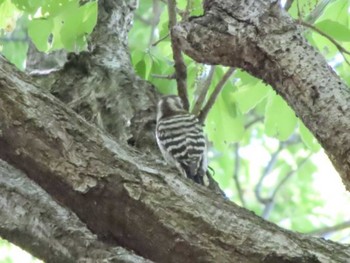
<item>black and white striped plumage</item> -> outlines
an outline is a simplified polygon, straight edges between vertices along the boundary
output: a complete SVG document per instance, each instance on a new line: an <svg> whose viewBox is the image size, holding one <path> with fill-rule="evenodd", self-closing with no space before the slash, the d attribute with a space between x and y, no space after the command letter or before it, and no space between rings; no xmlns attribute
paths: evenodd
<svg viewBox="0 0 350 263"><path fill-rule="evenodd" d="M161 97L157 107L157 123L156 132L157 142L165 160L169 164L176 167L181 173L183 175L202 185L208 185L209 183L206 173L207 169L207 162L206 143L202 126L195 115L189 113L184 108L180 97L173 95Z"/></svg>

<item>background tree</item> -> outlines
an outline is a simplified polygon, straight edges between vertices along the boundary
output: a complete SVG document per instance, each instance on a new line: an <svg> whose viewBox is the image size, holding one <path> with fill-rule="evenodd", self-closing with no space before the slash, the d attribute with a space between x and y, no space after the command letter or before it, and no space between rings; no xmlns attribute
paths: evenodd
<svg viewBox="0 0 350 263"><path fill-rule="evenodd" d="M298 20L293 22L276 1L252 1L247 3L224 1L206 1L204 17L200 1L179 1L177 7L169 0L168 7L160 1L143 1L137 10L133 29L129 35L130 61L127 37L136 1L100 1L98 11L96 2L56 1L31 2L10 0L0 2L3 54L20 68L30 72L31 78L18 72L2 58L1 63L1 129L0 144L2 201L0 235L47 261L103 260L136 262L146 260L177 262L198 261L203 262L239 260L245 262L343 262L350 252L343 246L284 231L225 201L219 196L178 177L157 162L160 158L154 142L154 109L159 93L143 79L151 81L162 93L174 93L180 87L180 94L185 98L184 91L188 92L193 111L204 117L211 108L205 126L211 144L210 155L216 179L233 200L267 218L298 231L310 232L323 225L321 221L316 223L311 213L320 202L311 184L317 167L310 156L321 148L309 131L289 107L288 103L317 137L330 156L348 186L349 117L347 112L349 91L327 65L323 58L308 45L303 36L325 53L344 81L348 81L347 46L349 33L347 1L287 2L284 7ZM259 144L271 160L257 164L242 153L253 144ZM229 65L230 69L199 64L188 57L181 58L180 48L200 63ZM348 221L341 224L323 231L348 227ZM44 55L36 50L46 52L61 49L67 50ZM183 23L176 26L176 12ZM27 66L24 61L29 47ZM47 91L65 103L58 102ZM70 109L84 117L88 124ZM330 219L343 215L337 212ZM236 68L242 68L258 78ZM173 31L169 38L169 24ZM287 99L286 103L275 91ZM65 51L72 52L65 58ZM173 58L176 70L174 75Z"/></svg>

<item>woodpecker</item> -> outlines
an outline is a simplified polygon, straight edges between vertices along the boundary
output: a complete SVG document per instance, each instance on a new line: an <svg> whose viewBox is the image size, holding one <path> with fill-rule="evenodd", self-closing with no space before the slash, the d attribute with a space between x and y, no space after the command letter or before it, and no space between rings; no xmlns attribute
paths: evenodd
<svg viewBox="0 0 350 263"><path fill-rule="evenodd" d="M157 106L157 119L156 132L157 142L161 152L165 160L168 164L177 168L183 176L191 179L197 183L207 186L210 184L206 173L207 171L207 161L206 142L203 131L203 127L199 122L198 118L194 115L185 110L181 98L175 95L169 95L161 98Z"/></svg>

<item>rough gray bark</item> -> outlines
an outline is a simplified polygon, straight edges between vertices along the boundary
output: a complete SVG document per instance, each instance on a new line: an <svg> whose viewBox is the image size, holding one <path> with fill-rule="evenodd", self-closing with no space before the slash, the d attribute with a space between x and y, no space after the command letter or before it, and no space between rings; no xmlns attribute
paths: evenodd
<svg viewBox="0 0 350 263"><path fill-rule="evenodd" d="M155 117L155 105L159 96L150 84L140 79L135 73L132 67L128 47L128 32L131 27L133 12L137 5L137 0L121 1L99 0L98 22L91 36L89 52L83 52L78 55L74 54L68 54L68 60L63 69L46 75L34 75L36 83L42 88L48 90L87 120L95 124L102 129L108 131L113 137L121 142L130 144L149 153L153 152L156 148L154 137Z"/></svg>
<svg viewBox="0 0 350 263"><path fill-rule="evenodd" d="M33 79L18 71L1 58L0 67L0 158L8 164L1 162L0 190L1 194L0 205L0 235L20 245L49 262L62 262L62 257L74 260L87 258L109 262L109 252L131 258L114 258L115 262L142 262L146 259L158 262L284 262L346 262L350 257L350 250L347 246L284 230L225 200L220 196L175 174L161 165L157 165L158 152L154 147L153 123L154 117L154 103L157 95L152 87L135 76L130 63L126 43L127 32L134 6L131 1L99 0L99 23L93 34L91 51L72 56L63 69L46 76L41 76ZM40 192L34 184L32 193L24 176L28 177L39 185L62 206L57 205L49 196ZM41 222L43 226L42 232L47 234L43 240L37 231L25 232L34 227L32 222ZM22 215L29 220L18 221L17 233L9 223ZM54 93L65 103L35 87L33 83ZM52 226L47 217L58 223L58 229L52 235ZM84 119L68 107L66 103L86 118ZM24 209L19 211L13 208L18 203ZM47 211L51 216L41 216L40 211ZM59 223L63 213L67 224ZM257 49L256 64L261 60ZM86 249L87 239L91 248L91 252ZM23 172L16 171L8 165L15 167ZM26 212L30 209L38 208L31 213ZM249 63L255 64L252 56ZM14 196L10 193L25 193ZM35 199L36 192L41 197ZM43 199L38 206L38 199ZM38 237L39 247L35 242ZM51 241L57 245L50 246Z"/></svg>
<svg viewBox="0 0 350 263"><path fill-rule="evenodd" d="M336 74L321 55L302 37L302 31L286 12L281 8L276 0L252 0L240 1L218 0L208 0L204 3L205 15L179 25L173 30L180 42L185 53L197 61L202 63L222 65L241 68L262 79L273 87L277 93L281 95L294 110L298 116L316 137L327 153L341 177L348 190L350 190L350 90Z"/></svg>
<svg viewBox="0 0 350 263"><path fill-rule="evenodd" d="M74 213L68 209L56 203L48 193L30 179L22 172L12 167L0 159L0 216L1 220L0 227L0 233L1 237L8 239L25 249L43 259L47 262L60 262L64 263L75 262L128 262L132 263L139 262L151 262L135 255L133 252L128 251L121 247L116 247L98 240L97 236L87 229L86 225L80 221Z"/></svg>

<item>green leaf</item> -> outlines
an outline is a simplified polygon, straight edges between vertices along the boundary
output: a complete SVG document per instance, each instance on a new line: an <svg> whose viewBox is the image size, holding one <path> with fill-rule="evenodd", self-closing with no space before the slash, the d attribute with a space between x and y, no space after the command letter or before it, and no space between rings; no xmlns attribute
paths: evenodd
<svg viewBox="0 0 350 263"><path fill-rule="evenodd" d="M341 78L346 82L347 86L349 86L350 88L350 68L349 64L346 63L342 63L336 67L336 71ZM350 48L350 43L348 45ZM349 48L347 47L346 47L347 49ZM345 44L344 46L346 46Z"/></svg>
<svg viewBox="0 0 350 263"><path fill-rule="evenodd" d="M252 86L260 82L261 80L251 75L245 71L241 70L236 70L234 74L234 77L237 81L237 83L234 83L238 86Z"/></svg>
<svg viewBox="0 0 350 263"><path fill-rule="evenodd" d="M202 0L192 0L192 5L191 12L190 16L198 16L203 14L203 7Z"/></svg>
<svg viewBox="0 0 350 263"><path fill-rule="evenodd" d="M293 1L293 3L291 7L288 12L292 15L293 18L298 18L300 13L301 17L299 18L302 18L307 17L307 16L313 9L319 0L300 0L296 1Z"/></svg>
<svg viewBox="0 0 350 263"><path fill-rule="evenodd" d="M138 50L134 50L134 52L133 50L131 54L132 62L132 63L134 66L138 64L140 60L141 61L142 60L145 54L143 51Z"/></svg>
<svg viewBox="0 0 350 263"><path fill-rule="evenodd" d="M34 14L38 9L40 7L45 3L45 0L29 0L31 1L25 0L12 0L12 2L18 9L26 12L32 14Z"/></svg>
<svg viewBox="0 0 350 263"><path fill-rule="evenodd" d="M147 53L144 57L145 67L145 75L144 77L147 81L149 78L152 67L153 61L150 55L148 54Z"/></svg>
<svg viewBox="0 0 350 263"><path fill-rule="evenodd" d="M52 19L35 19L31 21L30 21L28 25L28 33L32 40L35 45L39 51L46 52L50 49L49 37L53 29L53 27L54 23L53 23Z"/></svg>
<svg viewBox="0 0 350 263"><path fill-rule="evenodd" d="M299 179L303 181L303 185L311 184L313 180L313 176L312 176L317 170L317 166L309 159L310 160L306 160L304 164L302 166L298 168L297 175ZM301 162L303 158L297 158L300 159L296 162L300 163Z"/></svg>
<svg viewBox="0 0 350 263"><path fill-rule="evenodd" d="M162 13L160 17L160 20L158 24L159 36L159 38L162 38L168 35L169 34L168 23L168 12L166 8ZM168 38L169 40L169 37Z"/></svg>
<svg viewBox="0 0 350 263"><path fill-rule="evenodd" d="M327 19L315 24L315 26L323 32L325 33L336 40L340 41L349 42L350 40L350 29L347 27L335 21L329 20Z"/></svg>
<svg viewBox="0 0 350 263"><path fill-rule="evenodd" d="M51 17L54 17L58 15L63 12L67 8L69 8L69 5L72 3L76 3L79 1L75 0L45 0L41 6L40 6L42 11L41 13L45 15L47 14Z"/></svg>
<svg viewBox="0 0 350 263"><path fill-rule="evenodd" d="M214 176L215 180L220 184L221 189L224 189L229 188L232 180L232 176L226 176L227 174L231 175L233 171L233 161L229 154L230 150L227 150L223 152L222 151L220 156L215 158L214 160L210 161L210 167L212 167L214 171Z"/></svg>
<svg viewBox="0 0 350 263"><path fill-rule="evenodd" d="M79 6L78 2L71 2L61 14L57 17L58 23L61 21L62 25L60 33L61 40L65 48L71 51L80 51L86 48L86 36L91 33L97 20L97 2L91 2L86 4L82 6Z"/></svg>
<svg viewBox="0 0 350 263"><path fill-rule="evenodd" d="M206 123L205 130L209 137L209 140L213 142L215 148L221 151L227 149L231 143L239 141L243 137L244 133L244 129L243 118L242 116L233 117L232 111L234 111L234 107L228 107L223 100L222 96L220 96L211 110L208 116Z"/></svg>
<svg viewBox="0 0 350 263"><path fill-rule="evenodd" d="M318 21L325 20L331 20L336 21L341 24L345 26L349 26L349 15L348 11L349 7L350 4L348 0L336 0L338 1L333 1L327 5L327 6L323 13L320 17Z"/></svg>
<svg viewBox="0 0 350 263"><path fill-rule="evenodd" d="M265 131L267 135L278 138L280 140L284 140L288 139L295 129L297 118L294 112L280 96L270 93L269 99L266 107L265 118Z"/></svg>
<svg viewBox="0 0 350 263"><path fill-rule="evenodd" d="M137 73L141 78L145 78L146 72L146 65L144 60L141 60L135 65L135 69Z"/></svg>
<svg viewBox="0 0 350 263"><path fill-rule="evenodd" d="M97 1L89 2L81 6L80 6L78 1L65 0L55 1L45 1L41 7L41 17L32 20L29 24L29 33L38 49L42 51L46 51L64 48L70 51L80 51L86 48L86 36L92 32L97 20ZM51 46L48 42L48 37L52 34L52 41Z"/></svg>
<svg viewBox="0 0 350 263"><path fill-rule="evenodd" d="M91 2L87 3L81 7L80 8L82 12L82 23L81 32L88 33L88 34L92 33L93 30L97 22L98 8L97 1L93 1L95 2Z"/></svg>
<svg viewBox="0 0 350 263"><path fill-rule="evenodd" d="M245 86L241 88L239 88L237 92L236 92L232 95L239 108L242 112L242 113L246 113L250 111L267 96L271 89L270 87L266 85L261 82L259 82L253 86Z"/></svg>
<svg viewBox="0 0 350 263"><path fill-rule="evenodd" d="M12 32L14 29L16 25L16 15L17 17L20 13L16 7L16 6L12 4L10 0L6 0L1 2L0 5L0 29L4 29L5 32Z"/></svg>
<svg viewBox="0 0 350 263"><path fill-rule="evenodd" d="M28 47L28 43L24 42L4 42L6 43L2 43L2 54L12 63L16 65L18 69L24 70L25 66L25 62L27 55Z"/></svg>
<svg viewBox="0 0 350 263"><path fill-rule="evenodd" d="M298 121L299 125L299 130L301 138L304 143L311 151L315 152L319 151L321 147L317 140L313 135L303 123L301 120Z"/></svg>

